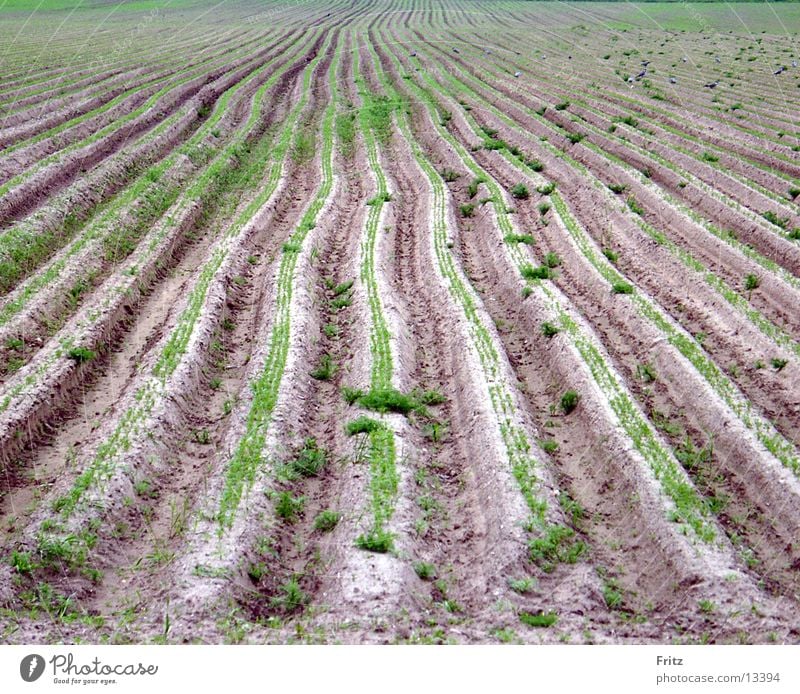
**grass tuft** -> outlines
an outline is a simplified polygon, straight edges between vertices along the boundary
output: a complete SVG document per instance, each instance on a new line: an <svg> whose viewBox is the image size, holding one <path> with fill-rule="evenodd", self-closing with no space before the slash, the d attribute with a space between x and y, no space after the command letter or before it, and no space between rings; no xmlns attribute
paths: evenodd
<svg viewBox="0 0 800 694"><path fill-rule="evenodd" d="M75 347L77 348L72 348L67 352L67 356L74 361L81 363L88 362L96 357L96 353L91 349L84 347Z"/></svg>
<svg viewBox="0 0 800 694"><path fill-rule="evenodd" d="M362 416L347 423L345 430L348 436L351 436L362 433L371 433L382 428L384 426L379 422L366 416Z"/></svg>
<svg viewBox="0 0 800 694"><path fill-rule="evenodd" d="M586 546L583 542L574 539L575 534L573 530L563 525L549 525L543 536L532 539L529 543L529 555L532 561L548 573L553 571L557 563L576 563L586 550Z"/></svg>
<svg viewBox="0 0 800 694"><path fill-rule="evenodd" d="M541 448L547 453L552 455L558 450L559 446L558 442L552 439L548 439L540 441Z"/></svg>
<svg viewBox="0 0 800 694"><path fill-rule="evenodd" d="M772 211L766 211L761 214L766 220L784 230L786 230L790 221L788 217L780 217Z"/></svg>
<svg viewBox="0 0 800 694"><path fill-rule="evenodd" d="M551 279L553 275L551 268L544 266L534 267L529 264L524 264L520 269L523 278L531 280L537 279L542 280Z"/></svg>
<svg viewBox="0 0 800 694"><path fill-rule="evenodd" d="M508 584L513 591L522 594L530 593L536 586L536 580L530 577L527 577L519 579L509 579Z"/></svg>
<svg viewBox="0 0 800 694"><path fill-rule="evenodd" d="M365 394L363 390L346 386L342 388L342 394L345 400L349 405L353 405L360 398Z"/></svg>
<svg viewBox="0 0 800 694"><path fill-rule="evenodd" d="M525 612L521 612L519 615L520 621L528 626L540 628L548 628L552 626L557 622L558 618L557 614L553 612L541 612L536 614Z"/></svg>
<svg viewBox="0 0 800 694"><path fill-rule="evenodd" d="M386 553L392 550L393 546L393 538L390 532L377 528L359 536L356 540L356 546L361 549L372 552L379 553Z"/></svg>
<svg viewBox="0 0 800 694"><path fill-rule="evenodd" d="M280 587L279 595L271 600L271 604L273 608L278 609L286 613L294 612L302 608L308 600L308 597L302 590L297 579L293 577Z"/></svg>
<svg viewBox="0 0 800 694"><path fill-rule="evenodd" d="M745 280L745 289L750 292L751 292L760 286L760 278L756 275L751 273L746 275Z"/></svg>
<svg viewBox="0 0 800 694"><path fill-rule="evenodd" d="M451 169L444 169L441 173L442 178L447 182L453 182L460 177L459 173Z"/></svg>
<svg viewBox="0 0 800 694"><path fill-rule="evenodd" d="M479 189L480 184L487 182L484 177L480 176L472 179L467 188L467 191L470 198L474 198Z"/></svg>
<svg viewBox="0 0 800 694"><path fill-rule="evenodd" d="M367 393L359 398L358 402L365 408L383 413L390 412L397 412L406 415L418 408L419 404L413 396L401 392L393 388L379 388L372 389Z"/></svg>
<svg viewBox="0 0 800 694"><path fill-rule="evenodd" d="M389 192L383 192L378 194L372 198L368 200L366 204L369 206L378 206L385 202L390 202L393 198Z"/></svg>
<svg viewBox="0 0 800 694"><path fill-rule="evenodd" d="M320 532L331 532L341 520L342 514L332 510L326 509L317 515L314 521L314 529Z"/></svg>
<svg viewBox="0 0 800 694"><path fill-rule="evenodd" d="M532 235L528 234L522 234L510 233L505 235L504 239L508 244L524 243L530 245L534 244L534 239Z"/></svg>
<svg viewBox="0 0 800 694"><path fill-rule="evenodd" d="M564 414L569 414L576 409L580 398L579 394L573 390L567 390L562 396L560 400L560 405Z"/></svg>
<svg viewBox="0 0 800 694"><path fill-rule="evenodd" d="M315 477L321 472L325 465L327 460L327 453L325 449L319 447L315 438L309 437L304 440L303 446L295 459L291 461L288 465L291 474L303 477Z"/></svg>
<svg viewBox="0 0 800 694"><path fill-rule="evenodd" d="M537 192L542 195L549 195L553 193L555 189L555 183L551 182L547 183L537 187Z"/></svg>
<svg viewBox="0 0 800 694"><path fill-rule="evenodd" d="M551 323L545 321L541 324L540 328L543 335L549 338L554 336L559 333L559 328Z"/></svg>
<svg viewBox="0 0 800 694"><path fill-rule="evenodd" d="M289 522L293 522L298 516L302 514L306 502L305 496L295 497L288 491L276 492L275 512L278 517Z"/></svg>
<svg viewBox="0 0 800 694"><path fill-rule="evenodd" d="M552 252L548 252L544 258L544 263L547 267L552 269L557 267L562 263L558 255Z"/></svg>
<svg viewBox="0 0 800 694"><path fill-rule="evenodd" d="M414 569L419 578L426 580L431 580L435 578L437 573L434 564L421 561L414 564Z"/></svg>
<svg viewBox="0 0 800 694"><path fill-rule="evenodd" d="M613 250L609 248L603 248L602 253L610 263L615 264L618 260L619 254Z"/></svg>
<svg viewBox="0 0 800 694"><path fill-rule="evenodd" d="M354 284L354 280L350 279L335 286L331 289L333 295L338 297L346 293L352 288Z"/></svg>
<svg viewBox="0 0 800 694"><path fill-rule="evenodd" d="M310 372L311 377L317 380L322 380L326 381L331 379L334 375L337 369L337 366L329 354L323 354L317 367Z"/></svg>
<svg viewBox="0 0 800 694"><path fill-rule="evenodd" d="M528 199L530 195L529 191L526 185L520 182L516 184L512 187L510 192L515 199Z"/></svg>
<svg viewBox="0 0 800 694"><path fill-rule="evenodd" d="M630 210L639 216L643 216L645 211L643 207L638 203L634 196L630 195L627 199L627 205Z"/></svg>

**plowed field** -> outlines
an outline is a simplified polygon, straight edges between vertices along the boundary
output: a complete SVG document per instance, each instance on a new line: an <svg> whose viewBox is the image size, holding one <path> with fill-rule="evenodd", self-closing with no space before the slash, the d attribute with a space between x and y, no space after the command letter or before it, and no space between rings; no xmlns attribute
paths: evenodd
<svg viewBox="0 0 800 694"><path fill-rule="evenodd" d="M286 3L239 0L221 5L206 2L50 3L34 11L12 1L0 11L0 628L3 642L686 643L797 643L800 638L800 83L797 6L718 5L394 0Z"/></svg>

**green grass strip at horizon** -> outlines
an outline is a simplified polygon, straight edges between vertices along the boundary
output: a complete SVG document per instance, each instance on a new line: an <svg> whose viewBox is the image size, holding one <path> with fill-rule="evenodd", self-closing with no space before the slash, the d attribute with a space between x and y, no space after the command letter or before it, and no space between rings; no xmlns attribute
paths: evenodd
<svg viewBox="0 0 800 694"><path fill-rule="evenodd" d="M372 361L370 384L371 389L391 388L393 368L391 350L391 335L385 319L377 281L375 262L375 249L381 215L388 192L386 181L378 156L376 136L386 143L392 134L392 115L398 104L371 93L360 70L358 45L352 51L352 71L362 104L358 111L358 121L366 150L370 169L377 182L377 192L370 205L365 230L365 237L361 245L362 262L360 276L366 290L370 316L370 348ZM396 452L394 431L383 422L381 427L369 433L370 489L373 518L372 534L386 533L385 525L393 516L399 480L396 468Z"/></svg>
<svg viewBox="0 0 800 694"><path fill-rule="evenodd" d="M587 367L593 379L613 410L623 431L648 465L665 494L676 507L670 520L686 523L704 543L711 542L715 536L713 528L705 521L710 512L708 504L699 496L687 481L681 467L670 451L661 442L650 424L634 404L627 390L609 367L603 354L594 342L564 311L554 292L543 281L533 280L532 285L542 291L554 313L558 314L563 326ZM451 145L467 168L477 176L485 179L494 199L494 210L503 236L514 233L499 186L489 174L481 168L460 142L435 118L440 108L432 95L413 80L408 80L421 96L421 100L427 103L438 132ZM519 272L530 263L527 254L516 244L508 244L508 250ZM426 72L423 77L434 90L439 86ZM398 68L403 70L397 58L393 56Z"/></svg>
<svg viewBox="0 0 800 694"><path fill-rule="evenodd" d="M306 237L316 224L319 213L327 201L333 186L333 124L337 108L336 75L341 49L337 41L328 76L332 96L324 112L322 123L322 177L315 196L291 236L281 255L276 284L276 296L267 356L261 374L252 384L253 397L246 421L246 428L234 452L224 467L224 484L217 515L220 534L232 527L245 487L252 487L259 469L265 463L262 458L267 432L278 397L290 344L292 300L295 268ZM330 43L329 33L325 46L309 65L313 69L327 50ZM303 103L309 90L311 75L310 69L305 75Z"/></svg>
<svg viewBox="0 0 800 694"><path fill-rule="evenodd" d="M405 113L401 112L398 117L400 128L411 148L413 156L431 184L434 194L432 209L434 249L439 269L455 302L460 306L467 320L469 333L483 371L491 403L506 451L511 469L531 514L531 527L544 531L547 527L547 503L541 496L541 482L536 471L539 465L525 431L514 421L516 412L513 396L504 382L502 362L491 335L484 323L479 311L479 299L456 265L447 243L448 231L446 194L441 177L428 160L413 134ZM381 68L379 59L370 45L381 80L387 92L397 94L395 88ZM433 119L437 116L435 105L428 103Z"/></svg>
<svg viewBox="0 0 800 694"><path fill-rule="evenodd" d="M179 318L153 369L151 378L136 391L136 404L126 411L112 434L99 448L92 462L77 479L70 492L56 502L57 509L66 519L73 513L86 490L112 474L117 465L119 455L130 449L131 441L143 433L147 418L164 392L168 381L180 362L204 306L211 283L230 250L231 244L254 215L271 197L279 182L294 125L307 97L308 77L317 65L313 60L306 67L303 96L285 122L280 140L275 148L268 140L263 141L259 153L272 162L266 183L228 229L224 237L202 269ZM260 89L256 101L258 105L269 87L266 83ZM253 163L254 170L261 170L263 160L256 156ZM252 120L257 119L259 114L255 113Z"/></svg>
<svg viewBox="0 0 800 694"><path fill-rule="evenodd" d="M230 61L231 57L221 58L216 56L201 64L180 72L170 77L173 81L154 93L143 105L88 136L36 162L34 166L8 180L0 186L0 196L4 195L10 190L30 178L38 171L80 148L85 147L98 141L107 135L120 131L131 121L150 110L159 100L163 96L178 89L187 83L206 74L208 67L218 68ZM180 109L169 117L170 121L177 120L181 113ZM185 74L189 74L181 79L176 79ZM212 62L211 66L205 65ZM244 65L236 69L242 69Z"/></svg>
<svg viewBox="0 0 800 694"><path fill-rule="evenodd" d="M154 196L153 192L161 189L159 183L166 171L176 163L181 154L190 155L196 151L201 140L213 130L224 114L230 99L239 91L268 71L274 65L272 60L242 81L232 86L220 96L211 115L189 139L161 161L146 169L133 184L124 189L113 201L106 205L99 216L91 221L63 256L52 261L45 271L34 276L24 284L18 295L0 308L0 326L4 325L24 309L30 299L62 273L70 259L94 240L102 238L114 228L121 225L121 216L129 205L138 200ZM15 227L0 238L0 257L12 254L15 247L22 249L29 247L36 232ZM283 68L271 75L266 83L270 88L291 66L291 56ZM314 33L300 48L310 45L315 37ZM10 250L6 245L16 241Z"/></svg>
<svg viewBox="0 0 800 694"><path fill-rule="evenodd" d="M646 233L663 245L689 267L698 271L702 268L704 279L722 295L732 306L738 310L766 335L775 340L778 345L792 350L799 354L797 343L787 334L750 305L748 301L717 276L703 266L686 251L637 217L636 221ZM772 261L766 258L750 247L736 240L704 220L701 216L665 192L664 199L675 208L683 212L707 230L768 270L777 274L783 280L795 288L800 288L800 280ZM510 118L458 79L451 72L447 75L457 88L466 90L468 94L479 101L505 123L524 134L529 134ZM600 180L584 166L565 153L542 141L542 146L553 154L591 178L596 186L605 189ZM590 142L584 141L584 145L608 159L627 169L633 168ZM521 165L517 158L509 154L507 158L518 168L530 176L530 171ZM465 117L476 132L480 132L477 122L469 112L465 112ZM530 111L530 114L544 120L541 116ZM519 106L521 110L528 112L526 108Z"/></svg>

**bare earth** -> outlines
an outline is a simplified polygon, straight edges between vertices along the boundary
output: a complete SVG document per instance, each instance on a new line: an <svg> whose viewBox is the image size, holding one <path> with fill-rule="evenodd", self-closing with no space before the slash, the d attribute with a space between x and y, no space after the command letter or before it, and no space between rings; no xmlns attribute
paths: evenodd
<svg viewBox="0 0 800 694"><path fill-rule="evenodd" d="M796 7L739 5L745 26L720 8L658 10L660 26L625 12L623 3L538 3L350 1L308 4L238 0L211 14L203 3L175 9L121 9L101 32L102 2L72 14L0 10L0 37L18 43L0 62L0 632L7 643L799 643L800 629L800 133L796 42L773 17L796 27Z"/></svg>

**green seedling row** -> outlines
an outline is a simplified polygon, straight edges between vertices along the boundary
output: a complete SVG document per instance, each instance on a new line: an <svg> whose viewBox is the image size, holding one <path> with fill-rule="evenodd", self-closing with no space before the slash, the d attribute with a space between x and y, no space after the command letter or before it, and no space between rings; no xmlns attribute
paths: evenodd
<svg viewBox="0 0 800 694"><path fill-rule="evenodd" d="M220 534L232 526L241 499L246 489L254 483L257 473L264 463L263 452L268 428L278 396L290 343L291 319L291 306L294 282L294 273L299 253L291 251L281 253L276 289L276 303L272 313L273 322L265 365L259 377L252 385L253 398L246 422L246 429L232 456L225 465L225 479L218 512ZM333 125L337 106L336 99L335 76L339 61L340 49L338 44L328 72L332 98L325 110L322 123L322 178L314 198L288 242L292 247L301 248L310 230L314 228L319 213L330 194L333 184ZM295 121L306 101L313 70L327 50L330 42L330 34L324 47L309 64L304 75L302 98L293 112ZM281 155L285 156L291 141L291 130L285 129Z"/></svg>
<svg viewBox="0 0 800 694"><path fill-rule="evenodd" d="M635 448L643 457L675 507L671 520L684 522L693 529L701 540L708 542L714 538L714 531L707 520L708 510L706 503L697 494L688 482L678 462L662 444L654 430L635 406L627 391L609 367L605 358L591 339L568 317L543 280L530 280L542 293L555 314L560 316L563 327L584 361L595 382L608 399L623 429ZM465 166L475 175L484 178L494 199L494 207L499 227L503 236L516 233L509 220L500 188L490 175L479 166L463 146L440 124L436 129L457 152ZM529 265L527 253L516 244L508 244L508 251L521 274L523 268ZM436 103L429 92L412 81L420 93L420 98L433 108ZM423 77L433 89L438 87L428 74ZM551 192L551 199L558 194Z"/></svg>
<svg viewBox="0 0 800 694"><path fill-rule="evenodd" d="M371 389L385 389L391 387L393 368L391 349L391 335L385 317L378 287L375 260L376 245L383 208L389 196L386 178L379 161L376 134L383 139L389 136L391 125L391 114L384 111L382 102L378 96L369 91L359 70L359 51L355 48L352 53L353 72L361 100L357 121L365 147L371 171L377 183L377 193L370 203L361 250L360 278L365 288L370 315ZM373 523L370 536L392 538L385 527L393 515L398 486L398 475L396 469L396 450L393 431L385 422L369 433L370 492Z"/></svg>
<svg viewBox="0 0 800 694"><path fill-rule="evenodd" d="M293 110L284 125L281 138L271 153L272 162L266 183L228 229L222 243L216 248L200 273L198 280L190 293L186 308L182 312L159 358L153 368L152 378L136 392L136 404L124 413L114 431L98 449L96 456L76 481L69 493L57 500L56 508L67 519L77 507L86 490L110 477L116 467L120 455L130 448L131 441L142 434L147 418L165 390L169 378L178 366L191 338L198 319L202 312L210 285L230 250L232 243L255 213L268 201L278 186L292 133L299 114L306 102L310 76L322 53L305 68L303 97ZM251 128L259 120L264 96L271 85L270 81L261 86L254 97L254 107L246 127ZM271 143L266 140L259 150L268 158ZM257 170L262 167L257 161L253 168Z"/></svg>

